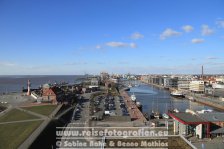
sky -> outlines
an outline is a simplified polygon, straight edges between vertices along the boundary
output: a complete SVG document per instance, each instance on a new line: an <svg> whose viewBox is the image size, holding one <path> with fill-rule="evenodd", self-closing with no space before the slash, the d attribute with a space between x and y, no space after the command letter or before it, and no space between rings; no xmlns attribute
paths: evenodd
<svg viewBox="0 0 224 149"><path fill-rule="evenodd" d="M124 73L147 74L196 74L201 73L201 66L204 65L204 73L211 74L224 74L224 0L108 0L19 0L0 0L0 75L62 75L97 74L103 71L120 74Z"/></svg>

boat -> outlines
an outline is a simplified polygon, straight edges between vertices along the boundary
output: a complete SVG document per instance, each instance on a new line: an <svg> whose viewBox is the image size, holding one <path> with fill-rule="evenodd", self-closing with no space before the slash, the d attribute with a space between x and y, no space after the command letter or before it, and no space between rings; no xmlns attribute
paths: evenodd
<svg viewBox="0 0 224 149"><path fill-rule="evenodd" d="M154 113L154 118L159 119L163 118L162 117L162 116L159 112L155 112L157 113Z"/></svg>
<svg viewBox="0 0 224 149"><path fill-rule="evenodd" d="M168 115L165 113L163 113L162 116L164 119L169 119L169 115Z"/></svg>
<svg viewBox="0 0 224 149"><path fill-rule="evenodd" d="M200 114L205 113L209 113L214 111L211 109L204 109L200 111L198 111L196 112Z"/></svg>
<svg viewBox="0 0 224 149"><path fill-rule="evenodd" d="M131 95L131 100L135 102L136 101L136 97L134 93Z"/></svg>
<svg viewBox="0 0 224 149"><path fill-rule="evenodd" d="M131 88L134 87L130 84L129 83L128 88Z"/></svg>
<svg viewBox="0 0 224 149"><path fill-rule="evenodd" d="M191 113L189 114L195 115L196 114L193 110L189 109L186 109L185 112L187 113Z"/></svg>
<svg viewBox="0 0 224 149"><path fill-rule="evenodd" d="M195 102L196 101L193 97L189 97L189 100Z"/></svg>
<svg viewBox="0 0 224 149"><path fill-rule="evenodd" d="M161 119L162 118L162 114L159 112L158 105L158 98L157 101L157 106L156 113L153 109L154 109L154 100L153 98L152 106L152 111L150 115L150 118L153 119Z"/></svg>
<svg viewBox="0 0 224 149"><path fill-rule="evenodd" d="M179 113L179 111L176 107L173 111L173 112L178 113Z"/></svg>
<svg viewBox="0 0 224 149"><path fill-rule="evenodd" d="M165 119L169 119L170 118L168 114L165 114L168 112L167 108L167 104L166 102L165 111L162 115L163 118Z"/></svg>
<svg viewBox="0 0 224 149"><path fill-rule="evenodd" d="M137 107L141 112L142 110L142 104L140 102L136 102Z"/></svg>
<svg viewBox="0 0 224 149"><path fill-rule="evenodd" d="M177 90L172 92L171 91L170 95L177 98L184 98L185 97L183 93L180 91Z"/></svg>
<svg viewBox="0 0 224 149"><path fill-rule="evenodd" d="M155 118L154 115L155 114L153 110L150 115L150 119L154 119Z"/></svg>

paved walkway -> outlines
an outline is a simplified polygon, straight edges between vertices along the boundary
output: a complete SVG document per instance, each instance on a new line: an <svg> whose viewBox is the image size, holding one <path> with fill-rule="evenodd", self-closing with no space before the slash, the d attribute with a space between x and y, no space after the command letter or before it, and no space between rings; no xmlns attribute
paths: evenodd
<svg viewBox="0 0 224 149"><path fill-rule="evenodd" d="M44 115L30 111L19 107L14 108L21 111L22 111L35 116L39 117L43 119L47 119L48 117Z"/></svg>
<svg viewBox="0 0 224 149"><path fill-rule="evenodd" d="M37 121L44 120L42 119L29 119L31 120L27 120L13 121L5 122L1 122L0 125L6 124L19 123L28 122Z"/></svg>

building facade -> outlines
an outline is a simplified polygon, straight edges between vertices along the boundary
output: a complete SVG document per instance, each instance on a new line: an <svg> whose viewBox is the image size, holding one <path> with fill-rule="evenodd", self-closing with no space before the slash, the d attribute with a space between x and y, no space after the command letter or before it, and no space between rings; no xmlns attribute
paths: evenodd
<svg viewBox="0 0 224 149"><path fill-rule="evenodd" d="M205 89L204 82L205 81L191 81L189 86L189 90L192 92L199 93L204 93L204 87Z"/></svg>
<svg viewBox="0 0 224 149"><path fill-rule="evenodd" d="M189 90L190 83L191 79L187 77L178 77L178 84L177 82L178 86L178 90Z"/></svg>

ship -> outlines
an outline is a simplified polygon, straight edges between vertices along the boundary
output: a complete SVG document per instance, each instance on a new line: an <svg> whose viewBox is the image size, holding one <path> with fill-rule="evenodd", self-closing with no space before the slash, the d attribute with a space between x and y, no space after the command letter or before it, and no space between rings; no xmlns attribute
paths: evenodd
<svg viewBox="0 0 224 149"><path fill-rule="evenodd" d="M131 99L134 103L136 100L136 95L135 97L134 92L131 96Z"/></svg>
<svg viewBox="0 0 224 149"><path fill-rule="evenodd" d="M172 92L171 91L170 95L177 98L184 98L185 97L183 93L180 91L177 90Z"/></svg>

